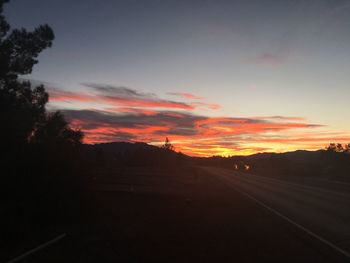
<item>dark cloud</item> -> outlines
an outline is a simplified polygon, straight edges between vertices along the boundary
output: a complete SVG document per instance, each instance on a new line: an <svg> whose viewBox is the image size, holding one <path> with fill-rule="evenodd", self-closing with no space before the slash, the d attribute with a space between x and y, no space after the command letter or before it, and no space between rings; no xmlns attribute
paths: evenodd
<svg viewBox="0 0 350 263"><path fill-rule="evenodd" d="M152 93L143 93L134 89L132 89L127 87L108 85L104 84L90 83L82 83L82 85L86 87L91 88L99 93L99 94L107 96L128 97L135 97L142 98L155 99L156 95Z"/></svg>
<svg viewBox="0 0 350 263"><path fill-rule="evenodd" d="M220 105L211 103L201 102L181 102L170 100L161 99L152 93L144 93L130 88L101 84L86 83L88 84L81 84L90 89L90 92L80 92L68 91L53 87L48 89L50 96L50 102L54 103L61 102L71 103L75 102L88 103L97 103L106 105L106 108L121 107L121 109L130 108L162 108L182 110L187 110L191 111L197 108L201 108L215 110L220 108ZM187 94L188 98L195 99L199 98L191 94Z"/></svg>
<svg viewBox="0 0 350 263"><path fill-rule="evenodd" d="M131 107L152 108L166 108L170 109L193 110L197 107L194 104L161 99L154 94L150 93L143 93L133 89L122 87L100 84L84 84L83 85L93 90L89 93L85 92L72 92L56 89L52 89L49 91L50 95L50 102L75 102L73 101L104 104L110 108L113 106Z"/></svg>
<svg viewBox="0 0 350 263"><path fill-rule="evenodd" d="M80 124L82 129L88 130L95 129L102 127L109 127L119 129L127 128L134 129L139 129L156 127L164 127L166 131L162 132L157 130L154 131L154 134L163 134L167 133L172 134L183 135L183 136L196 134L195 121L207 119L205 117L197 116L185 113L161 111L152 115L140 114L120 114L109 112L89 110L62 110L63 114L70 120Z"/></svg>
<svg viewBox="0 0 350 263"><path fill-rule="evenodd" d="M135 112L128 112L120 113L91 110L62 110L66 117L71 121L72 125L80 127L86 133L86 142L90 143L118 141L122 140L129 141L162 141L165 137L169 136L182 142L182 149L194 152L194 148L212 149L214 151L224 148L239 149L241 143L252 141L267 132L274 132L278 134L282 131L291 129L314 128L321 127L319 125L302 122L296 117L291 118L280 116L248 118L237 118L223 117L219 118L195 115L187 113L171 111Z"/></svg>

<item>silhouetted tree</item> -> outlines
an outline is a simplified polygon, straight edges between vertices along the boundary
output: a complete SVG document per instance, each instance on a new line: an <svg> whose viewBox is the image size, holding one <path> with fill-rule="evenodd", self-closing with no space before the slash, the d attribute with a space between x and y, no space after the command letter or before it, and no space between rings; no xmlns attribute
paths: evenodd
<svg viewBox="0 0 350 263"><path fill-rule="evenodd" d="M12 147L18 146L27 143L30 135L31 135L37 124L45 120L45 105L48 100L48 95L44 90L43 86L39 86L33 89L31 88L31 84L28 82L22 82L12 81L4 85L0 85L0 122L3 124L0 130L1 137L5 140L6 144Z"/></svg>
<svg viewBox="0 0 350 263"><path fill-rule="evenodd" d="M59 111L52 113L45 115L45 120L41 122L33 133L31 138L31 142L35 143L51 145L59 145L64 144L74 146L81 144L83 137L83 133L79 130L75 130L71 129L61 113Z"/></svg>
<svg viewBox="0 0 350 263"><path fill-rule="evenodd" d="M0 121L3 127L0 131L0 135L7 145L13 148L28 141L28 138L34 130L36 124L45 118L45 105L48 100L48 95L42 85L32 89L31 84L27 81L18 81L18 75L27 74L31 73L33 65L38 62L36 59L39 53L44 49L51 46L54 35L52 29L46 25L40 26L32 32L28 32L24 29L15 29L10 32L10 26L6 21L2 14L3 10L3 5L9 0L0 0Z"/></svg>
<svg viewBox="0 0 350 263"><path fill-rule="evenodd" d="M330 143L326 148L327 151L332 152L336 152L336 144L334 143Z"/></svg>
<svg viewBox="0 0 350 263"><path fill-rule="evenodd" d="M0 80L2 83L18 79L18 75L28 74L32 72L32 68L38 62L37 57L41 51L52 45L52 41L54 38L54 34L51 28L47 25L42 25L36 28L33 32L29 32L24 29L15 29L10 32L10 26L6 21L3 15L3 4L9 2L8 0L0 0L0 59L1 63L0 70Z"/></svg>
<svg viewBox="0 0 350 263"><path fill-rule="evenodd" d="M42 25L30 32L24 29L15 29L10 32L10 26L6 21L3 15L3 5L9 0L0 0L0 122L3 126L0 130L0 136L4 142L2 146L4 152L8 155L15 154L25 145L29 142L51 143L54 141L75 144L81 143L82 135L81 131L76 131L69 128L67 123L60 113L46 114L45 106L48 101L48 94L42 85L32 88L30 81L19 81L18 76L31 73L34 65L38 62L37 58L41 51L51 46L54 38L53 30L47 25Z"/></svg>
<svg viewBox="0 0 350 263"><path fill-rule="evenodd" d="M174 151L175 149L175 147L171 144L169 139L168 138L167 136L164 143L165 144L161 147L164 149L170 151Z"/></svg>
<svg viewBox="0 0 350 263"><path fill-rule="evenodd" d="M338 143L336 147L336 151L339 152L343 152L344 150L343 146L341 145L343 144Z"/></svg>
<svg viewBox="0 0 350 263"><path fill-rule="evenodd" d="M336 143L330 143L329 146L326 147L326 150L332 152L336 152L340 153L345 152L343 153L349 152L350 148L350 144L345 144L344 146L340 143L334 144Z"/></svg>
<svg viewBox="0 0 350 263"><path fill-rule="evenodd" d="M0 0L0 122L1 126L0 135L1 141L0 145L1 193L2 224L8 231L4 234L2 226L0 237L1 245L7 244L19 233L27 233L33 226L47 223L51 221L55 222L69 217L69 208L74 200L78 204L78 185L77 177L71 176L81 169L80 148L83 135L81 131L71 129L60 112L47 113L45 107L48 101L49 97L43 86L32 87L31 82L21 80L19 76L31 73L34 65L38 62L37 58L41 51L51 46L54 36L52 29L47 25L40 26L30 32L24 29L17 29L11 30L3 15L3 6L9 0Z"/></svg>

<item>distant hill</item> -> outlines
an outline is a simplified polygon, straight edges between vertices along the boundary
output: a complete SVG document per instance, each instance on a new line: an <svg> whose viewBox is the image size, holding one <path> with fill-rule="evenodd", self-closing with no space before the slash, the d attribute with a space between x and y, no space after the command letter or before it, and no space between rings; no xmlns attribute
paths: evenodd
<svg viewBox="0 0 350 263"><path fill-rule="evenodd" d="M349 170L350 172L350 154L324 150L311 151L301 150L282 153L260 153L247 156L243 156L221 157L217 156L205 158L191 158L199 165L214 166L237 170L241 171L269 176L294 176L311 177L313 176L326 179L331 179L350 181Z"/></svg>
<svg viewBox="0 0 350 263"><path fill-rule="evenodd" d="M105 152L106 153L122 154L127 153L133 153L139 151L151 151L149 152L159 151L160 149L159 147L147 144L148 143L138 142L133 143L131 142L111 142L109 143L89 144L85 144L84 147L87 151L96 151L96 150Z"/></svg>
<svg viewBox="0 0 350 263"><path fill-rule="evenodd" d="M312 161L316 161L322 157L325 152L325 150L310 151L304 150L299 150L295 151L282 153L260 153L251 155L246 157L247 160L257 161L258 160L265 160L277 158L278 159L283 159L299 163L309 162Z"/></svg>
<svg viewBox="0 0 350 263"><path fill-rule="evenodd" d="M223 167L253 173L270 176L315 176L325 178L331 178L349 181L350 161L350 155L345 153L341 153L323 150L313 151L299 150L291 152L279 153L260 153L247 156L241 156L223 157L217 156L202 158L204 157L192 157L170 150L166 150L156 146L141 142L129 143L131 142L112 142L91 145L85 144L84 147L90 161L105 165L117 165L140 166L145 165L150 166L167 166L171 165L175 166L192 164L203 166L212 166Z"/></svg>
<svg viewBox="0 0 350 263"><path fill-rule="evenodd" d="M96 165L119 166L127 165L128 166L169 166L184 165L189 159L189 157L181 153L177 153L177 152L141 142L109 142L111 143L89 144L83 145L88 160Z"/></svg>

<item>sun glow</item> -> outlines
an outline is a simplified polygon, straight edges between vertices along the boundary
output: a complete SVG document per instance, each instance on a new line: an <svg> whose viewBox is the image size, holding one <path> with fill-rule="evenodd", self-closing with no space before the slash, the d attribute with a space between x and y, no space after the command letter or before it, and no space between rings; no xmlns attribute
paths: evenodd
<svg viewBox="0 0 350 263"><path fill-rule="evenodd" d="M50 94L52 99L51 105L58 107L66 104L70 105L73 103L81 105L82 109L71 109L63 110L64 114L68 117L72 125L83 130L85 134L85 143L95 143L121 141L144 142L159 145L163 143L165 137L169 137L177 150L192 156L211 156L216 155L220 156L249 155L260 152L284 152L300 149L313 150L322 148L330 142L335 141L345 143L350 142L350 135L346 133L332 133L327 131L323 125L308 122L305 118L296 116L265 116L243 117L208 116L197 114L193 112L203 107L214 112L220 107L213 107L214 103L208 103L200 96L178 93L174 94L190 101L176 101L160 98L153 94L145 93L128 88L88 84L89 92L76 93L53 89ZM98 109L94 105L99 105Z"/></svg>

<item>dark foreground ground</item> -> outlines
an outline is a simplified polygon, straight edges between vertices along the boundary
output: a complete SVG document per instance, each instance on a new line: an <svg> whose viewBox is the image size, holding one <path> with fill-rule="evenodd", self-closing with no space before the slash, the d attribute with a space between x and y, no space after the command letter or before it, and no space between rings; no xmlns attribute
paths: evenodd
<svg viewBox="0 0 350 263"><path fill-rule="evenodd" d="M173 169L133 168L95 174L97 179L92 178L88 192L90 204L79 211L80 217L74 220L74 224L58 226L59 231L67 233L66 238L29 258L26 262L346 262L336 253L319 242L232 189L217 178L201 170L193 168Z"/></svg>

